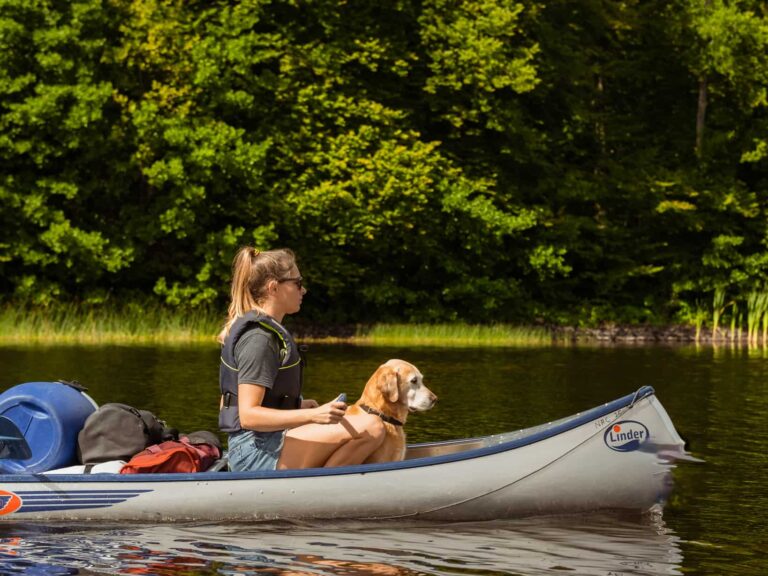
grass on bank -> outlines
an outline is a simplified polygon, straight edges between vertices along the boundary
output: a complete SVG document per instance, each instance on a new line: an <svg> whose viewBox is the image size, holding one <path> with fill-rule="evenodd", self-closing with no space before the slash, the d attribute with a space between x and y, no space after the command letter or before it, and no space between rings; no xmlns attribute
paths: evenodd
<svg viewBox="0 0 768 576"><path fill-rule="evenodd" d="M75 305L66 305L47 310L7 306L0 309L0 344L154 344L215 343L215 335L220 328L222 320L220 315L200 310L182 314L178 311L156 306L128 305L122 308L86 308Z"/></svg>
<svg viewBox="0 0 768 576"><path fill-rule="evenodd" d="M422 324L389 324L385 325L376 325L365 331L359 330L354 342L376 345L471 346L504 346L543 345L552 343L552 334L544 328L511 326L502 324L494 325L444 324L431 325Z"/></svg>
<svg viewBox="0 0 768 576"><path fill-rule="evenodd" d="M48 310L7 306L0 308L0 345L21 344L183 344L202 343L215 344L215 337L224 317L211 311L195 310L185 313L163 307L130 305L117 309L104 308L94 309L71 305ZM543 328L528 328L505 325L491 325L487 326L460 324L451 325L394 324L360 328L351 338L300 338L310 342L340 342L371 345L450 346L484 346L541 345L553 342L551 334Z"/></svg>

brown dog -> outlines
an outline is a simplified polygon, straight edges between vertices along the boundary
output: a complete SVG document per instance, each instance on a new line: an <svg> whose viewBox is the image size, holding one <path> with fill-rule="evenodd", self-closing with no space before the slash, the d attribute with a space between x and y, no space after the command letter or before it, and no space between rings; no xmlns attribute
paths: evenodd
<svg viewBox="0 0 768 576"><path fill-rule="evenodd" d="M415 366L405 361L393 359L380 366L369 379L359 400L347 410L348 415L363 411L377 415L382 418L386 432L383 444L366 459L365 463L397 461L402 460L405 455L406 442L403 428L409 412L430 410L437 401L437 396L423 384L423 376Z"/></svg>

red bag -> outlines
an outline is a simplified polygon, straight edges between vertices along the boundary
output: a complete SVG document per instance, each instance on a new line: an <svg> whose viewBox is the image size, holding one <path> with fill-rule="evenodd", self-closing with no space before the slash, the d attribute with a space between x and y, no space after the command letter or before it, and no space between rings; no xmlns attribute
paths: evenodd
<svg viewBox="0 0 768 576"><path fill-rule="evenodd" d="M133 456L121 470L120 474L155 473L187 473L198 472L202 469L200 455L195 448L185 443L173 441L167 441L160 444L153 445Z"/></svg>
<svg viewBox="0 0 768 576"><path fill-rule="evenodd" d="M180 441L197 451L201 461L201 466L200 470L204 471L211 467L221 456L221 446L218 440L214 434L206 431L201 431L181 436Z"/></svg>

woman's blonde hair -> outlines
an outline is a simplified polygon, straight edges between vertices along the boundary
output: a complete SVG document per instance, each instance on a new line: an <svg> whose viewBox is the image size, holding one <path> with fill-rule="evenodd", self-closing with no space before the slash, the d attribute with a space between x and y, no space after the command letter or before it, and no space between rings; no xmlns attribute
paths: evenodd
<svg viewBox="0 0 768 576"><path fill-rule="evenodd" d="M272 280L279 280L288 276L296 264L295 254L289 249L279 249L261 252L255 248L246 246L241 248L237 253L233 261L232 269L231 300L228 310L228 318L226 322L218 336L218 341L223 344L232 326L237 319L252 310L261 311L260 307L267 295L267 285Z"/></svg>

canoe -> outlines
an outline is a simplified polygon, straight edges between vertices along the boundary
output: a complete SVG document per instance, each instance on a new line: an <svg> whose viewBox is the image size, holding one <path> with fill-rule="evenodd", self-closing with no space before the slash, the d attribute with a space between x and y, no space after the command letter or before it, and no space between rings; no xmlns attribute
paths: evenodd
<svg viewBox="0 0 768 576"><path fill-rule="evenodd" d="M675 462L686 458L684 442L650 386L616 400L563 419L525 429L484 437L409 445L405 461L333 468L263 472L206 472L190 474L0 474L0 520L24 521L75 520L207 521L230 520L240 521L310 519L418 519L457 521L482 520L544 514L559 514L601 510L626 510L645 512L660 510L670 493Z"/></svg>

